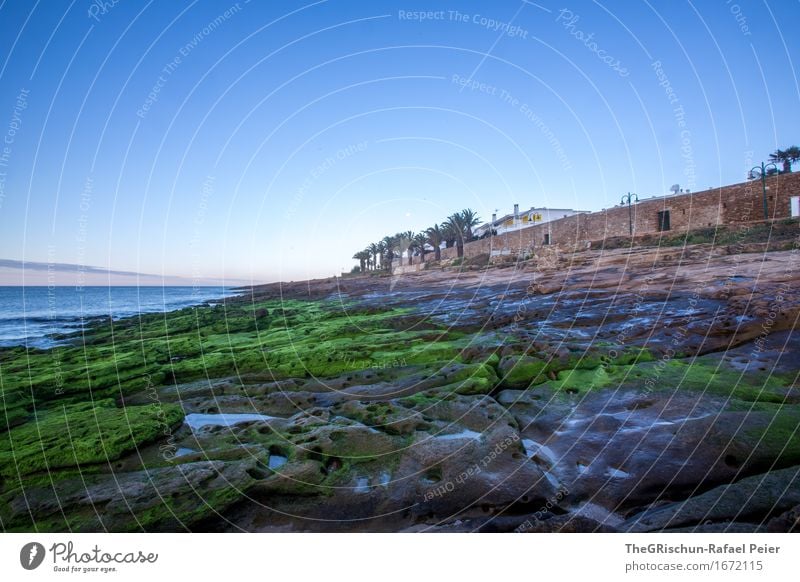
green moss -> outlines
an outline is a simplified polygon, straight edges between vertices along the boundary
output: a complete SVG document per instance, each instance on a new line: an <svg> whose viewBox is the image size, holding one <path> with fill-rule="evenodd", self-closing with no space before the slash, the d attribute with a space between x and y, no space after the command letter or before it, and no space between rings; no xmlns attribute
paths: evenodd
<svg viewBox="0 0 800 582"><path fill-rule="evenodd" d="M221 514L223 510L242 498L243 491L240 487L230 486L198 491L190 491L174 497L155 497L153 505L145 509L136 510L136 520L129 523L128 531L151 531L156 530L175 531L180 526L187 527L199 521ZM124 531L122 528L115 531Z"/></svg>
<svg viewBox="0 0 800 582"><path fill-rule="evenodd" d="M201 378L256 374L279 378L315 377L330 378L359 369L421 365L438 361L457 360L465 338L420 318L410 318L411 310L356 307L336 301L307 302L288 300L187 309L165 314L144 315L120 321L96 324L85 333L86 345L64 346L51 350L0 349L4 422L0 422L1 432L32 417L33 410L54 402L64 405L134 394L165 384L190 382Z"/></svg>
<svg viewBox="0 0 800 582"><path fill-rule="evenodd" d="M484 363L464 365L456 374L448 375L447 379L454 392L460 394L487 394L492 391L499 381L494 368ZM445 386L444 391L450 391Z"/></svg>
<svg viewBox="0 0 800 582"><path fill-rule="evenodd" d="M36 420L10 430L0 441L0 474L6 477L46 470L112 461L117 459L143 445L169 435L171 428L182 420L183 414L179 407L171 405L134 406L116 409L112 401L102 401L95 404L84 404L56 407L38 414Z"/></svg>
<svg viewBox="0 0 800 582"><path fill-rule="evenodd" d="M492 367L492 368L496 369L500 362L500 355L496 352L492 352L486 360L485 364Z"/></svg>
<svg viewBox="0 0 800 582"><path fill-rule="evenodd" d="M628 348L621 351L616 359L611 362L615 365L624 365L641 364L654 361L656 359L651 352L644 348Z"/></svg>
<svg viewBox="0 0 800 582"><path fill-rule="evenodd" d="M669 392L682 391L702 392L706 394L723 397L734 403L738 401L750 403L783 403L786 387L793 380L776 374L768 376L744 374L731 368L712 355L693 359L652 360L630 365L611 365L607 363L593 369L572 369L559 372L556 380L548 380L544 385L558 391L577 392L603 388L622 388L641 390L646 392L661 391Z"/></svg>
<svg viewBox="0 0 800 582"><path fill-rule="evenodd" d="M391 404L384 402L377 402L369 404L364 407L359 407L348 414L349 417L371 427L382 427L388 423L395 410Z"/></svg>
<svg viewBox="0 0 800 582"><path fill-rule="evenodd" d="M528 356L507 356L501 360L499 367L501 376L501 381L506 385L510 387L526 387L533 383L540 383L546 380L544 373L547 367L547 361Z"/></svg>
<svg viewBox="0 0 800 582"><path fill-rule="evenodd" d="M758 449L761 454L768 458L773 459L777 466L791 466L800 463L800 411L795 407L782 406L773 411L767 426L763 429L745 426L739 439L749 442L750 450Z"/></svg>
<svg viewBox="0 0 800 582"><path fill-rule="evenodd" d="M557 380L548 384L560 391L581 392L594 389L606 387L611 383L611 377L605 367L599 367L591 370L578 369L563 371L558 374Z"/></svg>
<svg viewBox="0 0 800 582"><path fill-rule="evenodd" d="M405 406L414 407L428 408L440 402L443 396L441 391L433 390L418 393L398 399L399 403Z"/></svg>
<svg viewBox="0 0 800 582"><path fill-rule="evenodd" d="M675 389L698 391L749 402L782 402L786 384L791 383L791 378L784 378L780 374L764 375L744 374L721 363L712 356L699 358L692 360L671 360L667 362L655 362L640 367L655 379L660 386Z"/></svg>

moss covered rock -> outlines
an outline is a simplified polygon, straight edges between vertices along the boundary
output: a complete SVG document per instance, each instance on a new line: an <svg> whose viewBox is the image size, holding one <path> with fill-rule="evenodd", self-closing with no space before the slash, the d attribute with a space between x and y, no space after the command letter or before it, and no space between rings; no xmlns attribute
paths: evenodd
<svg viewBox="0 0 800 582"><path fill-rule="evenodd" d="M76 404L48 409L37 414L37 419L12 429L0 442L0 474L8 477L41 471L113 461L145 444L170 436L172 428L183 419L183 411L176 405L133 406L122 408L115 407L113 401L108 400L95 403Z"/></svg>

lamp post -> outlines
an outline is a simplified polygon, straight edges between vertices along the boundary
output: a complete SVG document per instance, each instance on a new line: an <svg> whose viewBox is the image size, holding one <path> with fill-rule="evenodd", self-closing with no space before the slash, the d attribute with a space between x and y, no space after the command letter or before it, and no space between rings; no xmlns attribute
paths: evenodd
<svg viewBox="0 0 800 582"><path fill-rule="evenodd" d="M776 164L772 163L765 163L763 162L758 166L753 167L748 174L748 178L753 179L760 177L762 185L763 206L764 214L764 220L768 220L768 208L766 190L766 179L767 173L771 168L778 172L778 168Z"/></svg>
<svg viewBox="0 0 800 582"><path fill-rule="evenodd" d="M627 203L629 211L629 231L631 237L633 233L632 222L632 202L638 202L638 197L635 193L633 194L629 192L625 195L623 195L621 202L624 206Z"/></svg>

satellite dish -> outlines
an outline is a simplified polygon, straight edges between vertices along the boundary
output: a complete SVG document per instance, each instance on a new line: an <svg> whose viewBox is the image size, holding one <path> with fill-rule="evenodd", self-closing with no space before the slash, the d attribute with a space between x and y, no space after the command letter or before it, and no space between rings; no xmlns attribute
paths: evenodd
<svg viewBox="0 0 800 582"><path fill-rule="evenodd" d="M670 191L674 194L676 194L680 191L680 187L679 184L675 184L670 187Z"/></svg>

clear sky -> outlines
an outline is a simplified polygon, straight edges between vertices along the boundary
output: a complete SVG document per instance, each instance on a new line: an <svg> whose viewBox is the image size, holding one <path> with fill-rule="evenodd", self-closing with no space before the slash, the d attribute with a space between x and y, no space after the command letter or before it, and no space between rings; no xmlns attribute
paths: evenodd
<svg viewBox="0 0 800 582"><path fill-rule="evenodd" d="M666 193L673 183L694 191L741 181L749 168L775 150L800 142L800 92L798 80L800 2L706 1L524 2L520 0L399 2L354 0L217 2L4 0L0 10L0 260L63 263L191 278L272 281L331 275L353 265L352 254L370 242L402 230L420 230L467 206L487 220L495 208L504 214L515 204L597 210L617 204L625 191L645 197Z"/></svg>

